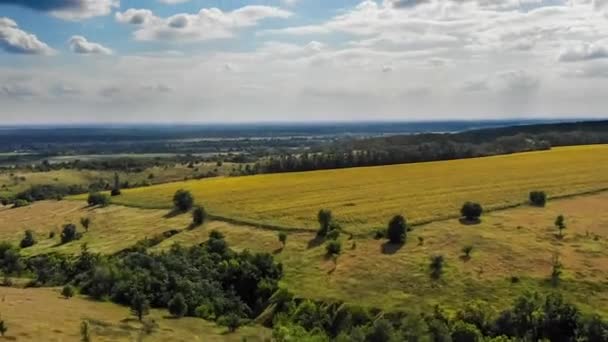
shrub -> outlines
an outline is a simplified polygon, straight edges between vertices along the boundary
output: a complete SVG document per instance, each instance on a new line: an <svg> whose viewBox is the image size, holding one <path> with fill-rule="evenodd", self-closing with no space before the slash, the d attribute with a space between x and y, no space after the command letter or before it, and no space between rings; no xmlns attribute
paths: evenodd
<svg viewBox="0 0 608 342"><path fill-rule="evenodd" d="M108 205L110 201L109 197L106 195L99 193L95 192L88 195L87 203L91 206L99 206L103 207Z"/></svg>
<svg viewBox="0 0 608 342"><path fill-rule="evenodd" d="M54 238L56 233L54 232L56 231L53 231L49 232L49 239L53 239Z"/></svg>
<svg viewBox="0 0 608 342"><path fill-rule="evenodd" d="M461 321L457 321L452 327L452 331L451 336L453 341L464 342L475 342L482 341L482 334L475 325Z"/></svg>
<svg viewBox="0 0 608 342"><path fill-rule="evenodd" d="M341 252L341 243L337 240L330 240L326 245L326 250L328 255L339 255Z"/></svg>
<svg viewBox="0 0 608 342"><path fill-rule="evenodd" d="M284 232L279 232L278 235L278 239L280 243L281 243L283 247L285 247L287 238L287 234Z"/></svg>
<svg viewBox="0 0 608 342"><path fill-rule="evenodd" d="M16 208L28 206L30 203L30 202L24 199L16 199L13 204L13 208Z"/></svg>
<svg viewBox="0 0 608 342"><path fill-rule="evenodd" d="M462 207L460 212L462 217L466 218L467 220L472 221L478 220L481 215L483 211L483 209L481 205L477 203L471 202L466 202Z"/></svg>
<svg viewBox="0 0 608 342"><path fill-rule="evenodd" d="M111 195L112 197L121 195L121 190L116 188L113 188L111 191Z"/></svg>
<svg viewBox="0 0 608 342"><path fill-rule="evenodd" d="M168 303L168 309L171 314L176 317L182 317L187 313L188 309L188 307L185 300L183 295L181 293L177 293Z"/></svg>
<svg viewBox="0 0 608 342"><path fill-rule="evenodd" d="M71 241L80 239L81 235L77 230L77 227L73 224L65 224L63 228L61 235L61 243L65 244L66 243L71 242Z"/></svg>
<svg viewBox="0 0 608 342"><path fill-rule="evenodd" d="M137 317L140 322L144 319L142 318L149 313L150 305L146 297L138 292L136 292L132 297L130 305L130 309L133 315Z"/></svg>
<svg viewBox="0 0 608 342"><path fill-rule="evenodd" d="M24 238L21 240L20 245L21 248L25 248L33 246L36 242L34 235L32 230L26 230L25 233Z"/></svg>
<svg viewBox="0 0 608 342"><path fill-rule="evenodd" d="M535 206L542 207L544 207L546 203L547 197L545 192L543 191L531 191L529 195L529 199L531 204Z"/></svg>
<svg viewBox="0 0 608 342"><path fill-rule="evenodd" d="M90 342L91 340L89 325L88 321L82 321L80 328L80 330L81 342Z"/></svg>
<svg viewBox="0 0 608 342"><path fill-rule="evenodd" d="M75 291L73 287L69 285L65 285L67 286L64 286L61 293L64 298L67 299L68 299L74 296Z"/></svg>
<svg viewBox="0 0 608 342"><path fill-rule="evenodd" d="M431 277L434 279L439 279L441 276L443 271L444 263L444 257L441 255L435 255L431 257L430 267L431 273Z"/></svg>
<svg viewBox="0 0 608 342"><path fill-rule="evenodd" d="M471 245L465 245L461 250L465 257L469 258L471 253L473 249L473 246Z"/></svg>
<svg viewBox="0 0 608 342"><path fill-rule="evenodd" d="M194 198L190 192L182 189L180 189L174 194L173 201L175 209L182 212L186 212L190 210L193 206L194 202Z"/></svg>
<svg viewBox="0 0 608 342"><path fill-rule="evenodd" d="M563 230L566 229L565 219L563 215L559 215L556 219L554 224L559 231L559 236L562 237L563 235Z"/></svg>
<svg viewBox="0 0 608 342"><path fill-rule="evenodd" d="M4 336L8 329L6 324L4 320L0 320L0 335L3 336Z"/></svg>
<svg viewBox="0 0 608 342"><path fill-rule="evenodd" d="M390 242L394 244L401 244L405 242L406 238L407 231L407 227L405 218L401 215L396 215L390 220L387 231L387 235Z"/></svg>
<svg viewBox="0 0 608 342"><path fill-rule="evenodd" d="M207 214L204 208L200 206L196 206L198 207L195 207L192 213L192 224L195 226L199 226L203 224L206 220L207 216Z"/></svg>
<svg viewBox="0 0 608 342"><path fill-rule="evenodd" d="M318 213L317 218L320 226L318 232L317 230L317 235L321 237L325 237L329 231L330 230L330 226L333 220L333 216L331 211L326 209L321 209Z"/></svg>
<svg viewBox="0 0 608 342"><path fill-rule="evenodd" d="M87 232L91 222L90 218L86 217L82 217L80 220L80 223Z"/></svg>
<svg viewBox="0 0 608 342"><path fill-rule="evenodd" d="M332 227L327 234L326 237L331 240L336 240L339 238L340 234L340 229L339 227L335 228Z"/></svg>
<svg viewBox="0 0 608 342"><path fill-rule="evenodd" d="M238 315L234 314L235 313L230 313L229 315L223 316L218 319L218 324L222 326L224 326L228 328L229 332L235 332L241 325L241 320Z"/></svg>

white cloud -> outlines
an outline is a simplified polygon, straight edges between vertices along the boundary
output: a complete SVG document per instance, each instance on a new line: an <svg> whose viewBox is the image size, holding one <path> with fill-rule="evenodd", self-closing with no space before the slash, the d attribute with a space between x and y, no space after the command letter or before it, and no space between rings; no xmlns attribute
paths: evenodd
<svg viewBox="0 0 608 342"><path fill-rule="evenodd" d="M145 41L158 40L182 40L199 41L228 38L233 37L238 29L255 26L262 20L269 18L287 18L291 16L291 12L279 8L266 6L246 6L230 12L224 12L217 8L204 8L195 14L181 13L165 18L158 17L146 10L130 9L123 13L116 13L117 22L137 24L139 28L133 33L136 39Z"/></svg>
<svg viewBox="0 0 608 342"><path fill-rule="evenodd" d="M79 20L99 16L104 16L109 14L115 8L120 7L120 0L0 0L0 4L12 4L30 8L38 11L47 12L54 16L67 20Z"/></svg>
<svg viewBox="0 0 608 342"><path fill-rule="evenodd" d="M558 56L558 60L564 62L569 62L584 61L588 60L597 59L608 58L608 49L606 46L597 44L582 43L578 43L567 47L562 50Z"/></svg>
<svg viewBox="0 0 608 342"><path fill-rule="evenodd" d="M96 43L90 42L84 37L75 35L70 38L69 43L70 48L74 53L81 54L99 54L108 55L112 54L112 50L103 46L103 45Z"/></svg>
<svg viewBox="0 0 608 342"><path fill-rule="evenodd" d="M45 55L50 55L54 53L54 50L49 47L48 45L41 41L33 34L24 31L19 28L16 22L9 18L4 17L0 17L0 48L9 53Z"/></svg>
<svg viewBox="0 0 608 342"><path fill-rule="evenodd" d="M158 0L159 3L169 5L181 4L182 3L190 2L192 0Z"/></svg>

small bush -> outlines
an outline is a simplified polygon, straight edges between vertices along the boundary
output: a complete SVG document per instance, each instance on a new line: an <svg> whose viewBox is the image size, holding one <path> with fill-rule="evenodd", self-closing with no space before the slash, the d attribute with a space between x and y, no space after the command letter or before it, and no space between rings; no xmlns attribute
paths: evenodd
<svg viewBox="0 0 608 342"><path fill-rule="evenodd" d="M470 255L473 249L473 246L471 245L465 245L461 250L464 256L468 258L470 258Z"/></svg>
<svg viewBox="0 0 608 342"><path fill-rule="evenodd" d="M278 235L278 239L280 243L281 243L283 247L285 247L287 238L287 234L284 232L279 232Z"/></svg>
<svg viewBox="0 0 608 342"><path fill-rule="evenodd" d="M336 240L338 239L340 235L340 231L339 228L337 229L332 229L327 233L326 238L332 240Z"/></svg>
<svg viewBox="0 0 608 342"><path fill-rule="evenodd" d="M531 191L529 195L529 199L531 204L535 206L542 207L546 206L547 197L545 192L543 191Z"/></svg>
<svg viewBox="0 0 608 342"><path fill-rule="evenodd" d="M121 190L116 188L115 188L111 190L111 195L112 197L121 195Z"/></svg>
<svg viewBox="0 0 608 342"><path fill-rule="evenodd" d="M173 201L175 209L182 212L186 212L190 210L193 206L194 202L194 198L190 192L182 189L180 189L174 194Z"/></svg>
<svg viewBox="0 0 608 342"><path fill-rule="evenodd" d="M206 220L207 218L207 214L204 208L200 206L199 206L195 208L194 209L192 213L192 222L194 226L199 226L203 224Z"/></svg>
<svg viewBox="0 0 608 342"><path fill-rule="evenodd" d="M56 233L54 232L56 231L53 231L49 232L49 239L53 239L54 238Z"/></svg>
<svg viewBox="0 0 608 342"><path fill-rule="evenodd" d="M81 234L77 231L77 227L73 224L65 224L63 228L61 235L61 243L64 244L81 238Z"/></svg>
<svg viewBox="0 0 608 342"><path fill-rule="evenodd" d="M72 286L68 285L67 285L65 286L64 286L61 293L64 298L67 299L68 299L74 296L75 292L74 288Z"/></svg>
<svg viewBox="0 0 608 342"><path fill-rule="evenodd" d="M326 245L326 250L328 255L339 255L341 252L341 243L337 240L330 240Z"/></svg>
<svg viewBox="0 0 608 342"><path fill-rule="evenodd" d="M4 320L0 320L0 336L4 336L5 334L8 330L7 326Z"/></svg>
<svg viewBox="0 0 608 342"><path fill-rule="evenodd" d="M462 217L466 218L469 221L475 221L479 219L483 212L483 210L482 206L478 203L470 202L466 202L462 207L460 212Z"/></svg>
<svg viewBox="0 0 608 342"><path fill-rule="evenodd" d="M82 217L80 220L80 223L87 232L88 232L89 227L91 222L90 218L86 217Z"/></svg>
<svg viewBox="0 0 608 342"><path fill-rule="evenodd" d="M104 207L108 205L110 201L109 197L106 195L99 193L92 193L88 195L87 203L91 206L99 206Z"/></svg>
<svg viewBox="0 0 608 342"><path fill-rule="evenodd" d="M319 229L317 232L317 236L324 237L326 236L330 229L330 226L333 220L333 216L331 211L326 209L321 209L318 213L317 217L319 224Z"/></svg>
<svg viewBox="0 0 608 342"><path fill-rule="evenodd" d="M229 332L235 332L241 325L241 321L240 317L235 314L232 313L225 316L220 317L218 320L218 324L222 326L224 326L228 328Z"/></svg>
<svg viewBox="0 0 608 342"><path fill-rule="evenodd" d="M36 241L32 230L26 230L24 236L25 237L21 240L20 245L21 248L25 248L30 247L36 244Z"/></svg>
<svg viewBox="0 0 608 342"><path fill-rule="evenodd" d="M443 272L444 262L444 257L441 255L435 255L431 257L430 267L431 273L431 277L434 279L439 279L441 276Z"/></svg>

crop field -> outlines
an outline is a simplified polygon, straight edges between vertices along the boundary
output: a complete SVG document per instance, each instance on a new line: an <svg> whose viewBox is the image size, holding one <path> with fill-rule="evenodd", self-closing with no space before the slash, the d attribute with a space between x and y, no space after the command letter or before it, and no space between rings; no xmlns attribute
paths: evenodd
<svg viewBox="0 0 608 342"><path fill-rule="evenodd" d="M150 333L143 333L141 324L131 315L128 308L107 302L98 302L78 296L67 300L60 296L60 289L47 288L35 289L0 288L0 311L8 329L4 339L18 341L80 341L80 325L83 320L88 321L92 341L219 341L264 341L272 336L269 330L259 326L244 326L234 333L228 333L225 328L219 327L214 323L195 318L183 318L178 320L170 318L165 310L152 310L145 320L154 322Z"/></svg>
<svg viewBox="0 0 608 342"><path fill-rule="evenodd" d="M384 227L394 214L405 214L411 224L421 223L458 216L460 206L466 201L478 201L487 209L497 209L525 203L531 190L545 190L550 197L556 197L595 191L608 188L608 145L595 145L561 148L544 151L472 159L361 168L212 179L171 183L156 186L126 190L123 195L113 198L113 203L145 208L170 208L172 197L176 190L184 188L192 192L196 200L213 215L245 223L292 228L316 229L316 213L322 208L331 209L336 219L347 232L366 233L375 228Z"/></svg>

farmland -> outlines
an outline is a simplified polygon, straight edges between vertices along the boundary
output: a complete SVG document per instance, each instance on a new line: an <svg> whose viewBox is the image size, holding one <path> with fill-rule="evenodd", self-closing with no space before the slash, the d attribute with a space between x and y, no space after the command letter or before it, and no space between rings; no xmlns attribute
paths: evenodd
<svg viewBox="0 0 608 342"><path fill-rule="evenodd" d="M392 214L405 214L411 224L416 224L456 217L463 202L471 200L480 202L487 209L496 209L519 205L526 202L529 191L542 189L552 198L608 189L608 145L596 145L559 148L544 151L471 159L374 167L212 179L171 183L149 187L126 190L123 195L113 198L114 203L137 207L170 209L173 192L182 188L191 191L199 203L205 206L212 215L245 223L312 230L316 228L316 212L322 208L331 209L339 222L347 232L365 234L375 228L384 227Z"/></svg>

